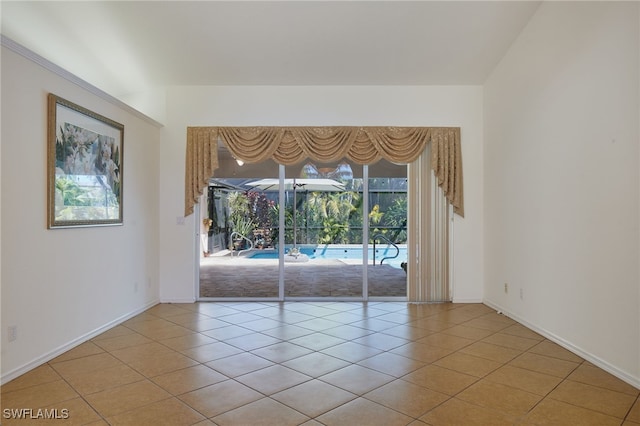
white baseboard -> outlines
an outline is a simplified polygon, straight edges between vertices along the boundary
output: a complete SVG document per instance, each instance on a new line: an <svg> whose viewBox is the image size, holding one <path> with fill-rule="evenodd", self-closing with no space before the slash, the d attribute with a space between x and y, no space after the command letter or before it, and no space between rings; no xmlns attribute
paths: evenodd
<svg viewBox="0 0 640 426"><path fill-rule="evenodd" d="M640 377L636 377L612 365L606 361L588 352L568 341L546 330L540 328L506 309L498 304L488 300L484 300L483 303L510 318L550 340L611 374L631 385L640 389Z"/></svg>
<svg viewBox="0 0 640 426"><path fill-rule="evenodd" d="M162 298L159 303L194 303L196 302L195 298L176 298L178 299L172 298L166 299Z"/></svg>
<svg viewBox="0 0 640 426"><path fill-rule="evenodd" d="M119 317L98 328L54 349L54 350L42 355L31 361L26 363L21 366L3 374L0 378L0 384L4 384L41 365L49 361L83 343L137 315L158 304L160 302L156 299L147 303L142 307Z"/></svg>

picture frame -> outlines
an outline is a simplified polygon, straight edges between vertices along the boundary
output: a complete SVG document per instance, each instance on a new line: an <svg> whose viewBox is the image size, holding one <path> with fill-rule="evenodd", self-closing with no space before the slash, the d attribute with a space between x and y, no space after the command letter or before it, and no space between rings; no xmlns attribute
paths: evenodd
<svg viewBox="0 0 640 426"><path fill-rule="evenodd" d="M123 161L124 125L123 125L51 93L48 96L48 126L47 133L48 155L48 229L58 228L123 225Z"/></svg>

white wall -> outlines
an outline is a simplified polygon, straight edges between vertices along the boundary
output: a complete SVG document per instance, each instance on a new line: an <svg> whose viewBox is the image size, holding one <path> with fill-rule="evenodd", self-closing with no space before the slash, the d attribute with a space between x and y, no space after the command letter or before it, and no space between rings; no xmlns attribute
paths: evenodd
<svg viewBox="0 0 640 426"><path fill-rule="evenodd" d="M158 194L159 130L157 126L124 108L97 96L3 46L1 67L2 107L1 211L2 297L1 315L2 333L2 382L11 379L130 314L140 311L158 300ZM124 124L123 189L124 226L46 230L47 96L50 92ZM8 344L7 327L17 325L18 339Z"/></svg>
<svg viewBox="0 0 640 426"><path fill-rule="evenodd" d="M160 178L160 249L161 301L193 301L196 297L195 287L196 275L194 215L187 217L184 225L176 224L184 211L184 174L186 130L187 126L333 125L460 126L461 130L464 170L465 208L466 218L455 218L455 260L454 293L456 301L480 301L482 297L483 262L482 257L482 179L482 87L389 87L347 86L335 87L271 86L221 87L175 87L167 91L167 122L162 134L160 165L162 172Z"/></svg>
<svg viewBox="0 0 640 426"><path fill-rule="evenodd" d="M640 386L640 279L638 267L640 238L639 115L639 15L637 2L545 2L486 82L484 94L485 260L485 300L636 386ZM507 295L504 291L504 282L511 286Z"/></svg>

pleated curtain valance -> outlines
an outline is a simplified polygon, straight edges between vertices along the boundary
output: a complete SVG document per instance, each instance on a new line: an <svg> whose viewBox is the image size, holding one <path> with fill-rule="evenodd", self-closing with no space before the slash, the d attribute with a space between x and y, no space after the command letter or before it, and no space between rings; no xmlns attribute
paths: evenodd
<svg viewBox="0 0 640 426"><path fill-rule="evenodd" d="M383 158L397 164L407 164L416 160L425 149L426 144L431 143L431 166L446 197L454 208L454 213L464 216L463 201L462 163L460 141L460 128L456 127L187 127L187 142L185 186L185 216L190 215L218 166L218 141L223 142L234 157L247 163L256 163L270 159L282 165L292 165L308 159L322 163L334 162L346 158L358 164L372 164Z"/></svg>

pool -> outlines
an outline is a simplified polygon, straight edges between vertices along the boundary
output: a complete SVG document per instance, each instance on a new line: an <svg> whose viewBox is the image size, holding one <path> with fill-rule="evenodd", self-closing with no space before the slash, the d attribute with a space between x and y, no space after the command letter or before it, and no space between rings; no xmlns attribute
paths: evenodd
<svg viewBox="0 0 640 426"><path fill-rule="evenodd" d="M305 254L311 259L336 259L348 261L344 263L355 264L360 263L362 259L362 246L356 245L336 245L314 246L304 246L297 246L301 253ZM396 247L385 244L376 246L376 252L375 254L376 264L380 264L380 260L386 257L393 257L396 253ZM385 259L384 263L396 268L401 268L400 264L407 261L407 252L406 245L398 245L399 253L397 257L390 259ZM253 259L278 259L278 251L274 250L255 250L248 253L246 257ZM371 244L368 249L368 257L370 263L373 259L373 247ZM285 253L290 249L290 245L285 248Z"/></svg>

